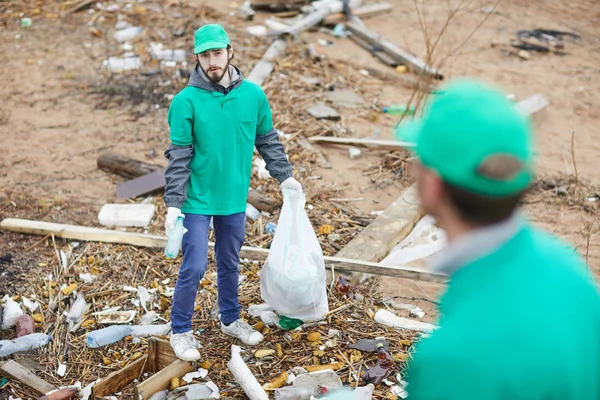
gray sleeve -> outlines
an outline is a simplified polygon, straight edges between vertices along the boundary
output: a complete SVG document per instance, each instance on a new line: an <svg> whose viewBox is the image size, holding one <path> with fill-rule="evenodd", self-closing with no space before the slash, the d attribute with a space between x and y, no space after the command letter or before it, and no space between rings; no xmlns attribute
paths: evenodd
<svg viewBox="0 0 600 400"><path fill-rule="evenodd" d="M280 142L277 131L273 128L267 133L263 135L257 135L255 143L256 148L263 158L266 164L266 168L272 177L278 180L280 183L292 176L292 167L285 155L283 144Z"/></svg>
<svg viewBox="0 0 600 400"><path fill-rule="evenodd" d="M185 146L178 146L171 144L164 154L168 160L168 164L165 173L165 178L166 184L163 199L167 207L172 207L181 208L187 197L187 185L191 173L190 164L194 153L194 149L193 145Z"/></svg>

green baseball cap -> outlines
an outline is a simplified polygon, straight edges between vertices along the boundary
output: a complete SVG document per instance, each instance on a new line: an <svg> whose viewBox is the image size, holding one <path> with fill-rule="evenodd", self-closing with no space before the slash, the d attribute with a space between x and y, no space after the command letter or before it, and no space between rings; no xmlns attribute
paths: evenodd
<svg viewBox="0 0 600 400"><path fill-rule="evenodd" d="M512 196L526 189L533 178L533 141L531 124L528 118L523 114L498 90L476 81L462 79L448 83L428 104L420 117L398 125L395 132L397 139L417 144L414 149L423 165L437 172L444 181L455 186L476 194L499 198Z"/></svg>
<svg viewBox="0 0 600 400"><path fill-rule="evenodd" d="M198 29L195 33L194 42L194 53L197 54L202 53L209 50L225 48L230 45L230 40L224 28L218 24L207 24Z"/></svg>

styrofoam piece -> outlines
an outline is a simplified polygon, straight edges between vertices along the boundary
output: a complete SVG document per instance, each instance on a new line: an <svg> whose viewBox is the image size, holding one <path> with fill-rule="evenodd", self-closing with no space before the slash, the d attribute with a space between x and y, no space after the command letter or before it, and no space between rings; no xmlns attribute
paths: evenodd
<svg viewBox="0 0 600 400"><path fill-rule="evenodd" d="M155 206L152 204L105 204L100 211L98 215L98 219L101 225L108 226L133 227L145 227L149 225L155 213Z"/></svg>
<svg viewBox="0 0 600 400"><path fill-rule="evenodd" d="M380 309L376 314L374 320L378 323L397 329L404 329L417 331L426 333L430 333L437 328L436 326L431 324L422 322L400 317L389 311L384 309Z"/></svg>

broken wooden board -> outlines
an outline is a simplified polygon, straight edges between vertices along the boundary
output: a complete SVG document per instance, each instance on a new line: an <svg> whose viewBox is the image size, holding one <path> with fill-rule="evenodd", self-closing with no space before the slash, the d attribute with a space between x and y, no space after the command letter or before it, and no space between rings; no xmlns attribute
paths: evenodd
<svg viewBox="0 0 600 400"><path fill-rule="evenodd" d="M153 337L149 339L148 348L148 354L145 355L119 370L112 373L93 386L92 391L92 399L102 399L115 393L120 391L128 385L132 383L145 373L154 373L166 367L177 360L177 359L169 343L164 340Z"/></svg>
<svg viewBox="0 0 600 400"><path fill-rule="evenodd" d="M155 206L152 204L105 204L101 209L98 215L98 220L101 225L108 226L133 227L145 227L149 225L155 213Z"/></svg>
<svg viewBox="0 0 600 400"><path fill-rule="evenodd" d="M308 113L316 119L319 120L323 119L337 121L341 119L340 114L334 109L327 105L323 103L318 103L310 106L306 109Z"/></svg>
<svg viewBox="0 0 600 400"><path fill-rule="evenodd" d="M384 64L394 68L396 68L399 64L395 59L381 49L368 43L368 42L353 34L349 34L349 38L356 43L361 47L368 51L375 57Z"/></svg>
<svg viewBox="0 0 600 400"><path fill-rule="evenodd" d="M392 5L388 3L377 3L375 4L369 4L358 7L351 10L352 15L358 17L366 17L390 11L393 9ZM334 25L345 22L347 20L345 15L342 13L329 14L323 21L323 24L329 26Z"/></svg>
<svg viewBox="0 0 600 400"><path fill-rule="evenodd" d="M103 171L128 178L136 178L155 171L162 166L151 164L118 154L112 153L101 153L97 159L97 168Z"/></svg>
<svg viewBox="0 0 600 400"><path fill-rule="evenodd" d="M135 390L134 399L147 400L154 394L160 391L168 388L172 378L181 378L187 373L195 370L194 366L191 362L180 360L176 360L160 370L140 384L136 386Z"/></svg>
<svg viewBox="0 0 600 400"><path fill-rule="evenodd" d="M331 102L335 105L340 107L351 108L359 108L365 106L366 102L357 94L353 90L343 89L341 90L337 90L326 92L325 97L326 95L327 100Z"/></svg>
<svg viewBox="0 0 600 400"><path fill-rule="evenodd" d="M346 145L367 147L375 149L388 150L398 150L416 147L414 143L392 140L383 140L360 138L327 137L325 136L314 136L307 139L311 142L322 144Z"/></svg>
<svg viewBox="0 0 600 400"><path fill-rule="evenodd" d="M144 175L117 185L116 192L118 198L124 199L142 196L163 189L166 184L165 176L165 169L159 169Z"/></svg>
<svg viewBox="0 0 600 400"><path fill-rule="evenodd" d="M318 24L329 15L342 12L344 8L343 1L339 0L324 0L319 2L315 2L312 6L317 9L296 22L292 26L287 32L280 32L285 33L295 36L304 31ZM349 0L348 5L351 9L360 6L363 0Z"/></svg>
<svg viewBox="0 0 600 400"><path fill-rule="evenodd" d="M53 234L57 237L66 239L126 244L143 247L162 248L166 246L167 237L128 232L124 232L95 228L20 219L7 218L0 223L0 229L28 234L45 235ZM365 260L345 258L341 256L332 257L324 256L326 268L346 272L356 272L430 281L445 281L445 276L409 266L386 266ZM265 261L269 253L269 249L242 246L240 257L247 259ZM369 231L370 226L381 218L380 216L363 231L388 232L379 225L386 223L382 221ZM397 229L400 222L390 225L389 230ZM398 217L391 212L389 218L384 218L387 222L391 218ZM214 243L209 242L209 248L214 250ZM397 242L393 243L392 248L404 237L399 237Z"/></svg>
<svg viewBox="0 0 600 400"><path fill-rule="evenodd" d="M262 86L264 82L272 72L274 68L274 60L284 55L286 50L287 44L285 40L279 39L274 41L264 54L261 60L257 62L249 74L246 78L247 81L252 82L260 86Z"/></svg>
<svg viewBox="0 0 600 400"><path fill-rule="evenodd" d="M384 39L380 36L374 33L354 22L347 23L348 30L353 34L366 41L380 48L399 62L399 64L406 65L417 73L424 73L430 75L436 79L443 79L443 75L438 70L433 67L428 65L423 61L396 45Z"/></svg>
<svg viewBox="0 0 600 400"><path fill-rule="evenodd" d="M343 249L336 254L336 257L347 258L374 262L378 262L384 258L394 246L395 246L409 234L417 223L425 214L424 210L421 208L416 186L414 185L410 187L400 196L380 215L372 222L360 233L351 240ZM351 274L352 283L356 285L360 278L360 274Z"/></svg>
<svg viewBox="0 0 600 400"><path fill-rule="evenodd" d="M0 362L0 376L7 376L21 383L30 388L37 394L41 396L45 395L47 393L56 389L53 385L38 377L34 373L17 362L13 360L9 360L4 362Z"/></svg>

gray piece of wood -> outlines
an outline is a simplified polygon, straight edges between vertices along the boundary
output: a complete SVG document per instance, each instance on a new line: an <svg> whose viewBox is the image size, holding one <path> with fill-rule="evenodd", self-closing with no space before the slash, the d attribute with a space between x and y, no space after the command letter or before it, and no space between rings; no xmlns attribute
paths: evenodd
<svg viewBox="0 0 600 400"><path fill-rule="evenodd" d="M394 68L400 65L396 60L382 50L377 48L377 47L370 44L366 41L354 34L350 34L349 38L360 46L371 53L375 57L380 60L384 64L390 66Z"/></svg>
<svg viewBox="0 0 600 400"><path fill-rule="evenodd" d="M262 86L264 82L272 72L274 68L273 61L285 54L287 44L285 40L279 39L273 42L264 55L261 60L256 63L246 79L247 80L256 84Z"/></svg>
<svg viewBox="0 0 600 400"><path fill-rule="evenodd" d="M162 168L157 170L117 185L116 191L117 197L123 199L141 196L148 194L161 189L166 185L165 175L165 169Z"/></svg>
<svg viewBox="0 0 600 400"><path fill-rule="evenodd" d="M325 0L312 5L317 9L312 12L292 25L292 26L286 33L295 36L313 26L317 25L326 17L331 14L342 12L343 8L343 2L340 0ZM360 6L362 2L361 0L350 0L349 7L352 8Z"/></svg>
<svg viewBox="0 0 600 400"><path fill-rule="evenodd" d="M141 247L162 248L166 247L167 237L161 236L117 231L98 228L21 219L7 218L0 223L0 229L27 234L33 234L45 236L52 233L57 237L66 239L112 243L127 244ZM340 257L333 257L325 256L324 260L326 268L341 272L355 272L382 275L395 277L428 281L441 282L447 280L446 276L410 266L394 266L382 265L375 262L364 261ZM269 249L242 246L239 257L254 260L265 261L269 253ZM391 221L390 226L384 229L390 230L399 229L397 225L402 223L402 221ZM209 248L214 250L214 243L209 242ZM376 224L375 229L382 229L381 224ZM390 215L386 218L392 218L398 215Z"/></svg>
<svg viewBox="0 0 600 400"><path fill-rule="evenodd" d="M53 385L38 377L32 372L14 360L9 360L3 363L0 363L0 375L4 375L12 378L22 383L34 391L41 396L45 395L47 393L56 389Z"/></svg>
<svg viewBox="0 0 600 400"><path fill-rule="evenodd" d="M388 3L377 3L375 4L369 4L365 5L352 9L352 15L359 17L365 17L389 11L393 9L392 5ZM346 16L342 13L334 13L336 14L331 14L324 19L323 23L327 25L334 25L346 21Z"/></svg>
<svg viewBox="0 0 600 400"><path fill-rule="evenodd" d="M307 112L317 119L321 119L336 120L334 121L340 120L340 116L338 112L334 109L330 107L323 103L319 103L311 106L307 108Z"/></svg>
<svg viewBox="0 0 600 400"><path fill-rule="evenodd" d="M407 51L392 43L384 39L379 35L372 32L355 22L349 22L347 25L347 29L353 34L374 45L381 47L383 51L384 51L398 61L401 65L409 65L416 73L425 73L432 76L436 79L443 79L443 75L437 70Z"/></svg>
<svg viewBox="0 0 600 400"><path fill-rule="evenodd" d="M346 89L341 90L337 90L326 92L326 98L337 106L349 108L355 108L363 107L367 104L362 98L353 91Z"/></svg>

